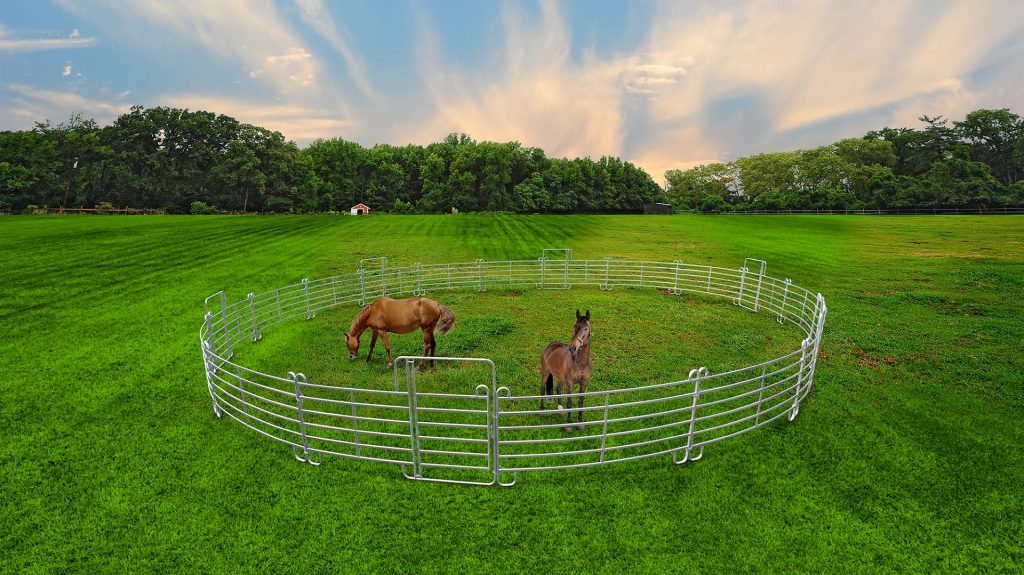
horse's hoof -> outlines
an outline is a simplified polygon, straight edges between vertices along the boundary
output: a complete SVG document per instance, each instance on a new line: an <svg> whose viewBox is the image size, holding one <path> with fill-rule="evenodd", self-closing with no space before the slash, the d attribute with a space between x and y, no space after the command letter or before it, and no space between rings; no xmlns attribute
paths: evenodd
<svg viewBox="0 0 1024 575"><path fill-rule="evenodd" d="M388 369L392 369L394 365L392 361L391 363L388 363L387 366Z"/></svg>
<svg viewBox="0 0 1024 575"><path fill-rule="evenodd" d="M565 429L566 434L567 433L572 433L573 431L573 427L571 426L567 427Z"/></svg>
<svg viewBox="0 0 1024 575"><path fill-rule="evenodd" d="M564 407L560 404L558 404L557 407L557 411L560 413L564 411Z"/></svg>

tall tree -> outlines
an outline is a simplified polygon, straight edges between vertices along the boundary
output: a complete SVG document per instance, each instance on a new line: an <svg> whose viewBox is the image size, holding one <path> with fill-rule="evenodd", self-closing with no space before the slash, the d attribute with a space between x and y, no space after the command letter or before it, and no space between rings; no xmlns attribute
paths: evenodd
<svg viewBox="0 0 1024 575"><path fill-rule="evenodd" d="M981 109L967 114L963 121L953 122L959 136L971 145L971 159L988 165L993 175L1004 185L1011 186L1019 180L1024 172L1024 121L1017 115L1004 108L997 110Z"/></svg>

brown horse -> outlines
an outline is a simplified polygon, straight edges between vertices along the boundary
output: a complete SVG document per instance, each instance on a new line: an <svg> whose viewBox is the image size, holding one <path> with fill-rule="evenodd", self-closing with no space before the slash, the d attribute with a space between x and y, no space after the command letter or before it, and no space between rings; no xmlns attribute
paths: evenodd
<svg viewBox="0 0 1024 575"><path fill-rule="evenodd" d="M398 300L382 297L366 307L354 318L349 331L345 334L350 360L356 360L360 344L360 336L367 328L372 329L373 335L366 360L370 362L378 336L382 339L387 353L388 367L392 367L393 363L389 341L387 336L387 332L403 334L422 328L424 343L424 356L434 357L436 349L435 330L442 335L448 332L455 324L456 318L451 309L433 300L425 298L410 298ZM424 367L426 361L421 359L420 368Z"/></svg>
<svg viewBox="0 0 1024 575"><path fill-rule="evenodd" d="M562 396L564 385L567 404L567 432L571 432L573 400L572 389L575 384L581 394L585 392L592 372L590 356L591 323L589 309L582 317L577 309L571 345L556 341L551 342L542 353L540 362L541 378L540 409L544 411L544 395L553 395L553 380L558 379L558 397ZM578 416L578 429L583 430L583 416L582 412L584 397L580 395L577 402Z"/></svg>

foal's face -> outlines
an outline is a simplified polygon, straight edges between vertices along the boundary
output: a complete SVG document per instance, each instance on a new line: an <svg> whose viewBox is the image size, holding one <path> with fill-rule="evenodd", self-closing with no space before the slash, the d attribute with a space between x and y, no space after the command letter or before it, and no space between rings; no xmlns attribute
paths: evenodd
<svg viewBox="0 0 1024 575"><path fill-rule="evenodd" d="M577 320L574 326L573 339L570 345L570 349L571 353L575 354L578 348L582 347L589 343L591 335L591 326L589 310L587 310L586 314L581 316L577 309Z"/></svg>
<svg viewBox="0 0 1024 575"><path fill-rule="evenodd" d="M354 360L357 358L360 342L359 338L352 335L346 333L346 343L348 348L349 356L349 360Z"/></svg>

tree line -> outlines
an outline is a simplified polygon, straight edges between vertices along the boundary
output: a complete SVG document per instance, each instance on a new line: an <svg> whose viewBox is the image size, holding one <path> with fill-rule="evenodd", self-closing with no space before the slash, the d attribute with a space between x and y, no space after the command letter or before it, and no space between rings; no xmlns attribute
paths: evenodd
<svg viewBox="0 0 1024 575"><path fill-rule="evenodd" d="M1024 207L1024 120L1008 109L979 109L952 123L942 117L922 116L923 129L885 127L859 138L845 139L816 149L752 155L730 162L701 165L688 170L668 170L666 174L668 199L678 208L717 212L737 210L877 209L910 208L922 209Z"/></svg>
<svg viewBox="0 0 1024 575"><path fill-rule="evenodd" d="M161 209L168 213L227 211L304 213L348 210L354 203L366 203L375 211L406 213L436 213L456 211L503 211L525 213L611 213L640 211L644 203L661 200L663 191L645 171L616 157L563 159L547 157L541 148L525 147L519 143L476 142L465 134L453 134L428 146L379 144L370 148L338 138L318 140L302 149L276 132L213 113L172 108L136 106L105 127L76 113L60 124L38 123L33 130L0 132L0 211L18 211L40 207L91 207L105 204L120 207Z"/></svg>
<svg viewBox="0 0 1024 575"><path fill-rule="evenodd" d="M213 113L172 108L136 106L105 127L76 113L63 123L38 122L33 130L0 132L0 211L20 211L37 207L92 207L104 205L179 213L224 211L300 213L342 211L361 201L376 211L403 213L447 213L453 211L502 211L522 213L623 213L640 211L646 202L669 201L677 210L722 211L740 210L893 209L1024 207L1024 121L1008 109L974 111L958 122L922 115L923 128L885 128L814 149L761 154L664 173L668 189L662 190L645 171L616 157L563 159L547 157L542 149L516 143L478 142L461 133L426 146L381 144L368 148L340 138L320 139L302 149L276 132Z"/></svg>

